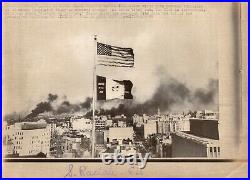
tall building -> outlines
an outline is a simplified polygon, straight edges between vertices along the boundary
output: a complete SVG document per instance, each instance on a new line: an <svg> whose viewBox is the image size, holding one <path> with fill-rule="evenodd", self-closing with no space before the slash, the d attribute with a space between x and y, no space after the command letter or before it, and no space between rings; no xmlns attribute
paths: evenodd
<svg viewBox="0 0 250 180"><path fill-rule="evenodd" d="M6 127L6 133L7 153L8 155L25 156L34 156L40 154L38 153L43 153L43 154L48 156L50 151L50 147L51 129L50 125L45 122L45 120L41 120L37 122L28 122L16 123L12 125Z"/></svg>
<svg viewBox="0 0 250 180"><path fill-rule="evenodd" d="M105 116L101 116L99 117L95 117L95 129L97 130L101 130L105 129L106 121L107 121L107 117Z"/></svg>
<svg viewBox="0 0 250 180"><path fill-rule="evenodd" d="M202 157L215 158L220 156L220 149L219 140L201 137L186 133L182 132L177 132L172 135L172 157Z"/></svg>
<svg viewBox="0 0 250 180"><path fill-rule="evenodd" d="M221 151L219 143L218 119L206 118L206 116L204 116L200 118L191 118L190 121L190 131L188 132L176 132L172 134L172 156L175 157L206 157L215 158L220 156Z"/></svg>
<svg viewBox="0 0 250 180"><path fill-rule="evenodd" d="M194 118L190 118L190 132L194 135L198 136L203 137L214 139L219 139L218 121L218 119L208 119Z"/></svg>

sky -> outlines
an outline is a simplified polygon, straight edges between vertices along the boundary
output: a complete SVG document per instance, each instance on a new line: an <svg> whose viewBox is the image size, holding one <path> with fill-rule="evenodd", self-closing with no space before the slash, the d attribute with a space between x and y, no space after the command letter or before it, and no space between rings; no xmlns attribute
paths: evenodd
<svg viewBox="0 0 250 180"><path fill-rule="evenodd" d="M159 70L164 71L161 76L168 76L176 79L191 89L202 88L206 88L210 79L218 79L218 60L216 43L217 37L213 23L205 18L201 18L169 17L171 18L144 20L146 19L131 20L115 19L111 20L91 19L93 20L79 19L11 19L7 20L4 29L4 44L3 75L4 112L9 113L16 111L31 110L40 101L46 99L49 93L57 94L61 97L66 95L68 100L72 102L79 102L92 95L92 86L94 54L96 52L93 38L96 33L99 42L121 47L126 47L133 48L135 56L135 68L127 68L97 67L97 74L120 80L127 79L132 81L134 85L133 92L134 96L138 102L143 102L152 97L153 94L159 84L160 78Z"/></svg>

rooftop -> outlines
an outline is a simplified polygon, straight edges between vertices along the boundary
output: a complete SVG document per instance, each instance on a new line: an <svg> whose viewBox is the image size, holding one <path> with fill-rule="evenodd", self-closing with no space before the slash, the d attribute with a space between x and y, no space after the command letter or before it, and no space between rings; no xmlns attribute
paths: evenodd
<svg viewBox="0 0 250 180"><path fill-rule="evenodd" d="M48 126L47 125L46 121L42 120L41 120L37 122L23 122L21 126L21 129L24 130L31 130L40 129L44 129Z"/></svg>
<svg viewBox="0 0 250 180"><path fill-rule="evenodd" d="M219 142L219 140L216 140L207 138L201 137L186 133L187 132L175 132L175 136L176 135L183 138L188 139L189 139L196 142L197 143L206 145L209 144L218 144Z"/></svg>
<svg viewBox="0 0 250 180"><path fill-rule="evenodd" d="M194 120L207 121L218 121L218 119L213 118L209 118L203 117L201 118L190 118L190 120Z"/></svg>

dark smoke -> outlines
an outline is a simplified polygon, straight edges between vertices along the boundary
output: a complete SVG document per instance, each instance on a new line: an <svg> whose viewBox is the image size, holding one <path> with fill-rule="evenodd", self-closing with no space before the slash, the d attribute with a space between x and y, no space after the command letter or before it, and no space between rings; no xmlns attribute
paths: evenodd
<svg viewBox="0 0 250 180"><path fill-rule="evenodd" d="M194 97L197 102L198 100L198 103L206 105L212 103L216 103L217 99L215 99L219 97L217 97L218 89L218 80L211 79L209 83L207 88L205 89L201 89L201 88L196 90L194 94Z"/></svg>
<svg viewBox="0 0 250 180"><path fill-rule="evenodd" d="M63 101L61 105L64 106L70 106L71 105L69 101L64 101L64 103Z"/></svg>
<svg viewBox="0 0 250 180"><path fill-rule="evenodd" d="M208 82L208 86L205 88L194 89L190 89L186 84L181 82L165 73L166 71L159 69L158 72L159 81L159 85L156 89L151 98L144 101L145 102L140 103L136 101L136 96L134 100L119 100L119 99L107 101L98 101L96 108L96 115L109 115L113 117L117 115L124 114L129 117L133 116L135 114L140 114L138 115L147 114L151 115L157 113L157 109L160 108L161 112L170 112L176 109L182 112L184 107L190 110L198 110L216 108L218 104L218 80L212 79ZM36 107L26 118L32 118L36 116L41 113L50 111L57 114L66 113L82 112L86 113L86 117L92 118L91 106L92 102L92 98L87 97L84 102L78 103L71 103L64 97L64 101L55 108L51 103L57 102L58 95L49 94L47 100L47 101L38 103Z"/></svg>
<svg viewBox="0 0 250 180"><path fill-rule="evenodd" d="M159 108L163 111L170 110L172 106L173 105L182 103L189 99L191 94L190 90L182 83L174 79L169 79L168 82L162 81L161 82L161 83L154 94L151 99L147 100L142 106L145 111L153 114L152 109L155 113L155 109Z"/></svg>
<svg viewBox="0 0 250 180"><path fill-rule="evenodd" d="M31 113L26 116L26 119L33 118L37 116L39 114L44 112L48 112L53 110L52 106L51 106L50 102L39 102L41 103L37 104L36 108L31 111Z"/></svg>
<svg viewBox="0 0 250 180"><path fill-rule="evenodd" d="M58 99L58 95L49 93L48 96L47 101L45 101L41 102L36 105L35 109L32 110L31 113L26 116L25 119L29 119L33 118L42 113L47 112L52 112L57 114L68 113L72 113L76 112L83 111L85 112L89 110L91 106L92 99L88 97L89 98L86 98L84 102L80 103L73 104L66 100L67 99L66 96L63 96L64 101L61 103L56 107L55 108L52 104Z"/></svg>
<svg viewBox="0 0 250 180"><path fill-rule="evenodd" d="M56 95L51 94L50 92L48 95L48 102L52 102L56 100L57 100L58 96L59 95L54 94Z"/></svg>
<svg viewBox="0 0 250 180"><path fill-rule="evenodd" d="M72 113L80 111L81 109L80 105L76 104L72 104L68 101L64 101L64 103L63 101L59 107L58 107L56 112L59 114L64 113Z"/></svg>
<svg viewBox="0 0 250 180"><path fill-rule="evenodd" d="M80 104L81 107L85 109L89 109L91 107L92 99L93 98L87 97L84 102Z"/></svg>
<svg viewBox="0 0 250 180"><path fill-rule="evenodd" d="M97 114L100 115L111 115L112 117L116 115L124 114L129 117L133 116L135 114L141 115L144 114L148 114L152 115L157 113L158 107L162 111L170 110L173 105L176 104L180 104L184 102L185 101L189 101L190 99L191 93L189 89L182 83L174 79L168 79L168 81L166 82L162 81L151 98L143 103L139 103L135 101L127 100L123 100L123 103L119 104L118 107L113 107L110 109L104 109L100 108ZM86 114L88 117L92 117L91 116L92 111Z"/></svg>
<svg viewBox="0 0 250 180"><path fill-rule="evenodd" d="M195 90L191 89L181 82L174 78L168 77L170 76L164 72L166 71L159 70L159 79L160 84L156 90L153 94L151 98L142 103L139 103L134 100L119 100L120 103L114 107L107 109L100 107L97 112L97 115L109 115L113 116L117 115L124 114L128 116L132 116L135 114L140 114L138 115L147 114L151 115L157 113L157 109L160 108L161 112L171 112L175 108L182 112L184 108L195 110L201 110L207 108L209 109L214 108L219 104L217 104L218 98L218 80L212 79L209 82L207 88L200 88ZM86 116L91 117L92 111L86 114ZM100 103L103 105L106 103Z"/></svg>

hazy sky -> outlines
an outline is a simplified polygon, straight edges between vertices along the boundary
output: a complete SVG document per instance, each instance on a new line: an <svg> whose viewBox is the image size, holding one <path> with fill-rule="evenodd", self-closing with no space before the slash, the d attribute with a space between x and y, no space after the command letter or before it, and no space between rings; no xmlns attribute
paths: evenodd
<svg viewBox="0 0 250 180"><path fill-rule="evenodd" d="M9 112L32 109L40 100L45 99L49 93L55 93L61 96L66 95L71 102L76 102L83 101L87 96L91 96L92 92L92 81L93 59L95 51L93 37L94 33L98 35L98 41L112 45L123 47L129 47L134 49L135 59L135 68L121 68L101 67L97 68L98 74L103 75L117 79L130 79L134 84L133 93L137 100L141 102L146 100L151 97L159 82L159 77L156 72L160 67L164 69L168 75L184 83L190 88L205 88L211 78L217 79L218 75L218 59L216 49L216 32L212 23L204 18L194 18L191 20L183 17L177 18L147 20L92 20L60 19L54 20L24 19L8 20L5 27L4 38L6 38L4 51L5 55L3 68L4 82L5 112Z"/></svg>

